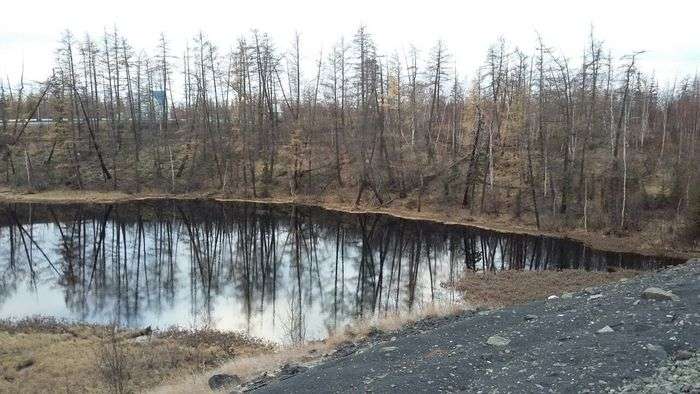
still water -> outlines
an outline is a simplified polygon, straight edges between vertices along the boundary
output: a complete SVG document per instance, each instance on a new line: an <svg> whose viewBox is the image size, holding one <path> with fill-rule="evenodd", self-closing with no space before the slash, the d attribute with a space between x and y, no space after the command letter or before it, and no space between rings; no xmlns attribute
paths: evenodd
<svg viewBox="0 0 700 394"><path fill-rule="evenodd" d="M175 325L187 328L209 327L225 330L236 330L281 343L323 338L330 332L354 319L403 313L435 303L459 302L462 297L449 286L464 270L543 269L577 268L604 270L613 267L652 269L675 261L643 256L593 250L575 241L494 232L465 227L398 219L383 215L345 214L299 206L209 202L155 201L112 205L62 205L18 204L0 205L0 318L20 318L39 314L79 321L165 328Z"/></svg>

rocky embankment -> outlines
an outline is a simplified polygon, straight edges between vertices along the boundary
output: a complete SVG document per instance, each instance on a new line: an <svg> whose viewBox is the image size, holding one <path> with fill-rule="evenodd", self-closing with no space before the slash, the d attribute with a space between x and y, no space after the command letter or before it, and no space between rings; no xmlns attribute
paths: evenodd
<svg viewBox="0 0 700 394"><path fill-rule="evenodd" d="M228 390L257 390L267 392L345 392L349 391L502 392L700 392L699 358L697 352L700 341L700 259L685 264L613 283L572 293L552 295L547 299L505 309L470 312L457 316L423 321L394 333L379 333L361 345L347 343L320 363L304 366L287 366L284 370Z"/></svg>

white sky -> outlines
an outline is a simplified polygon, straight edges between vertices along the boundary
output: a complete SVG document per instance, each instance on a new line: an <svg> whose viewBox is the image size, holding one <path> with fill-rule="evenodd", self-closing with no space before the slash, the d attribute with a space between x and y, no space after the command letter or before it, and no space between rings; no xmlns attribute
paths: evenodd
<svg viewBox="0 0 700 394"><path fill-rule="evenodd" d="M663 81L672 81L676 75L694 75L700 66L700 0L633 1L629 0L537 1L480 0L476 2L439 0L354 0L336 1L307 0L229 1L121 0L109 2L94 0L44 0L20 1L0 0L0 76L17 80L24 62L25 80L41 80L49 73L61 32L68 28L80 39L87 32L96 37L115 24L134 48L155 50L160 32L165 32L175 54L179 55L186 42L202 29L221 50L227 50L240 35L253 28L270 33L278 49L289 49L295 30L302 34L302 55L307 62L314 61L322 48L326 51L343 35L348 41L361 23L366 24L382 52L403 51L412 43L425 55L437 39L444 39L461 76L472 77L485 58L487 48L500 36L529 53L535 47L536 31L541 32L546 44L569 57L577 67L592 23L598 38L603 40L616 58L633 51L647 50L641 59L641 69L655 74Z"/></svg>

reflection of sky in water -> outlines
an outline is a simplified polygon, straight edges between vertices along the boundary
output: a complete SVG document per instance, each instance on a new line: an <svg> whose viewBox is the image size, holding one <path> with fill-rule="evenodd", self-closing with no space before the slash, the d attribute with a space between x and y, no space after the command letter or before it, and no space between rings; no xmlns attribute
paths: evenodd
<svg viewBox="0 0 700 394"><path fill-rule="evenodd" d="M281 341L286 339L292 307L297 308L296 299L298 292L291 245L278 243L279 268L275 297L268 291L261 305L260 291L251 295L250 306L239 288L245 281L234 267L234 278L222 280L207 307L201 283L192 283L190 273L190 253L188 237L180 233L177 250L174 296L167 295L167 289L140 282L138 313L121 314L119 321L126 325L164 327L175 325L190 328L201 327L207 324L218 329L243 331L253 335ZM36 286L32 285L28 275L17 283L17 288L0 305L0 316L17 318L34 315L44 315L91 322L108 323L114 320L117 300L114 288L96 290L94 285L84 293L85 302L70 306L66 301L67 290L58 283L58 276L48 265L36 246L31 245L33 266L37 274ZM319 267L313 266L310 279L307 261L302 261L302 309L307 339L323 338L333 325L333 306L335 262L335 240L320 240L317 252ZM357 284L360 248L346 243L344 276L338 279L338 301L338 324L346 323L354 316L359 315L359 306L353 305ZM32 228L25 226L26 231L31 232L36 243L54 263L60 260L55 246L60 242L60 234L55 224L35 224ZM430 301L430 279L426 269L419 272L415 291L416 305ZM436 285L448 279L449 271L441 261L434 281ZM16 265L24 265L20 270L28 271L24 250L16 250ZM0 231L0 241L4 245L10 243L6 228ZM407 289L400 288L400 308L405 303ZM108 224L105 239L110 239L113 235ZM97 297L95 292L109 291L106 297ZM371 315L371 306L365 306L364 316ZM127 251L132 252L134 240L130 238ZM284 240L287 234L281 231L277 240ZM153 243L153 238L146 236L146 244ZM232 259L226 249L224 259ZM129 289L133 294L135 288L132 282ZM402 279L402 287L407 286L406 280ZM384 275L390 276L389 270L385 269ZM385 287L383 301L387 300ZM146 265L152 256L147 255ZM393 308L393 296L389 306ZM130 279L135 281L133 271ZM92 263L92 258L88 258L88 264ZM141 270L141 282L144 274Z"/></svg>
<svg viewBox="0 0 700 394"><path fill-rule="evenodd" d="M165 327L175 325L187 328L208 326L224 330L235 330L275 341L288 341L292 331L299 333L297 322L300 308L298 297L301 290L301 312L305 339L324 338L329 330L338 327L361 315L367 317L400 312L427 305L434 299L453 301L459 297L440 285L465 269L466 238L480 253L497 268L518 264L518 258L531 265L556 255L559 262L575 260L597 261L597 265L588 268L600 268L619 255L563 254L562 250L574 249L575 244L536 247L532 240L488 233L490 238L442 226L384 219L360 223L347 215L337 218L327 213L318 218L312 211L299 218L301 236L295 238L290 213L271 210L226 211L225 217L214 214L192 222L190 227L174 209L157 219L144 219L142 245L139 250L138 224L133 217L106 221L103 244L99 244L104 214L99 210L88 220L62 223L63 238L77 242L78 227L87 238L85 262L74 259L76 278L73 283L59 276L48 264L46 256L58 270L67 270L68 262L60 253L62 238L58 226L52 223L24 224L24 231L6 224L0 227L0 318L44 315L89 322L108 323L117 320L123 325ZM196 263L196 250L200 251L200 260L212 262L211 283ZM169 270L168 253L156 246L172 244L173 272ZM298 246L301 271L298 277L295 260ZM36 274L32 283L27 253ZM192 208L187 214L190 220L201 211ZM124 268L124 233L126 237L126 272ZM119 225L125 226L119 235L121 244L116 243ZM342 249L336 251L336 236L341 240ZM265 227L265 242L261 241L260 230ZM526 251L522 256L512 251L518 248ZM275 240L273 248L269 237L273 231ZM94 251L100 249L99 258L94 260ZM172 233L165 231L167 223L171 225ZM339 258L336 280L336 254ZM93 263L97 268L92 276Z"/></svg>

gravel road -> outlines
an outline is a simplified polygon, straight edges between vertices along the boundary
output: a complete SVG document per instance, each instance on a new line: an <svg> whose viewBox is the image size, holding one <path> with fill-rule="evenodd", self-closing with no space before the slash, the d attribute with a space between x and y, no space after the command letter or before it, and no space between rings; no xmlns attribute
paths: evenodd
<svg viewBox="0 0 700 394"><path fill-rule="evenodd" d="M685 264L623 281L506 309L465 313L459 316L426 320L393 334L380 334L360 347L349 344L321 363L308 368L294 367L272 379L247 388L263 392L457 392L461 391L497 393L520 392L700 392L700 375L697 351L700 339L700 260L694 259ZM678 300L643 299L642 293L651 286L670 291Z"/></svg>

